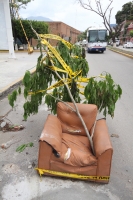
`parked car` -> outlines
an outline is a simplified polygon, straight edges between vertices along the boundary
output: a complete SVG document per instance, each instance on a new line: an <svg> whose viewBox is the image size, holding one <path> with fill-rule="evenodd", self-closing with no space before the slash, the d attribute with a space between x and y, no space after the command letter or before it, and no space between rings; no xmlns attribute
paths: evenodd
<svg viewBox="0 0 133 200"><path fill-rule="evenodd" d="M126 42L123 44L123 48L133 48L133 43L131 42Z"/></svg>
<svg viewBox="0 0 133 200"><path fill-rule="evenodd" d="M82 45L81 42L81 41L77 42L74 44L78 46Z"/></svg>
<svg viewBox="0 0 133 200"><path fill-rule="evenodd" d="M116 46L119 46L120 44L120 40L116 40Z"/></svg>
<svg viewBox="0 0 133 200"><path fill-rule="evenodd" d="M82 44L82 47L86 47L87 43L87 40L83 40L81 44Z"/></svg>

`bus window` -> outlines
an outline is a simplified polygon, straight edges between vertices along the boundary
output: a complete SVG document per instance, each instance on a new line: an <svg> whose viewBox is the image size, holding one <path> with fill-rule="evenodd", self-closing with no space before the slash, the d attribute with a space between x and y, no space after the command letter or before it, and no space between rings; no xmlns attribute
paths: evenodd
<svg viewBox="0 0 133 200"><path fill-rule="evenodd" d="M98 34L97 30L91 30L93 31L89 31L88 43L89 42L96 42L98 38Z"/></svg>
<svg viewBox="0 0 133 200"><path fill-rule="evenodd" d="M104 30L100 30L99 29L98 34L99 41L105 41L106 39L106 31Z"/></svg>
<svg viewBox="0 0 133 200"><path fill-rule="evenodd" d="M105 41L106 41L107 31L105 30L90 30L89 33L88 42L95 42L102 41L100 42Z"/></svg>

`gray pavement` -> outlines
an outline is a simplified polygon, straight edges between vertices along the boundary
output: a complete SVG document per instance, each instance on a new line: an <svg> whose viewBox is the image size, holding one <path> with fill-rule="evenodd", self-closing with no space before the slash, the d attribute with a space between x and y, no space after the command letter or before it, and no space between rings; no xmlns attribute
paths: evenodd
<svg viewBox="0 0 133 200"><path fill-rule="evenodd" d="M8 59L8 53L0 53L0 87L1 92L0 109L0 117L5 116L4 119L7 122L18 125L23 125L24 129L20 131L10 132L4 132L0 131L0 145L9 141L14 142L6 149L0 148L0 200L42 200L46 199L51 200L74 200L72 199L81 200L85 200L89 199L94 200L126 200L124 199L132 200L133 189L132 178L128 175L127 177L128 172L133 171L127 166L123 172L124 161L122 157L117 158L116 153L114 156L113 165L120 162L123 164L120 166L121 170L117 169L119 167L112 168L112 174L110 179L110 183L106 185L93 183L84 181L49 177L44 177L40 178L35 169L37 166L38 152L39 146L38 139L42 130L44 123L49 112L44 104L40 105L39 111L37 115L31 115L27 121L23 121L23 104L25 101L22 94L19 96L14 108L13 112L8 102L7 96L3 95L7 91L6 95L14 85L21 81L24 74L25 70L35 70L36 60L39 55L39 52L35 52L30 55L24 52L21 53L16 53L16 59ZM16 148L21 145L29 143L29 142L33 142L34 146L32 147L27 147L24 151L20 153L16 152ZM119 150L119 145L118 140L113 139L115 146L115 152ZM117 127L117 117L118 113L116 113L116 118L115 122L110 120L111 125ZM126 177L126 185L121 181L121 177ZM120 188L124 188L125 187L125 191L124 191L120 191ZM120 141L125 139L121 135ZM130 191L127 195L126 191Z"/></svg>
<svg viewBox="0 0 133 200"><path fill-rule="evenodd" d="M16 59L10 59L8 58L9 54L7 53L0 53L0 95L1 97L3 93L7 91L11 88L16 84L20 82L22 79L24 75L26 70L28 70L32 72L34 72L37 61L37 59L40 53L39 52L35 52L31 54L29 54L26 52L17 52L16 55Z"/></svg>
<svg viewBox="0 0 133 200"><path fill-rule="evenodd" d="M1 53L0 51L0 97L7 93L16 85L20 82L22 81L24 75L26 70L28 70L32 73L34 72L36 67L37 59L40 54L40 52L34 52L31 54L29 54L26 52L21 51L23 52L18 52L14 55L16 55L16 59L9 59L9 54L7 53ZM133 48L127 48L123 50L125 50L131 52L133 52ZM119 50L124 48L121 46L120 46L116 48Z"/></svg>

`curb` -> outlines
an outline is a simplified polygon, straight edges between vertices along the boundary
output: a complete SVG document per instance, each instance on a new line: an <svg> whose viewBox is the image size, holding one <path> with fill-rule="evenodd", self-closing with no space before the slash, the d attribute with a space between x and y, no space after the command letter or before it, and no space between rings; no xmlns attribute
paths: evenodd
<svg viewBox="0 0 133 200"><path fill-rule="evenodd" d="M3 98L4 97L13 90L17 87L17 86L22 84L23 76L14 81L12 83L5 87L1 90L0 91L0 98ZM32 75L36 70L36 67L35 67L31 70L29 70Z"/></svg>
<svg viewBox="0 0 133 200"><path fill-rule="evenodd" d="M123 53L123 52L112 49L108 48L107 49L120 54L133 59L133 55L127 54L128 53Z"/></svg>
<svg viewBox="0 0 133 200"><path fill-rule="evenodd" d="M28 50L14 50L14 53L28 53ZM9 53L9 50L0 50L0 53ZM34 52L32 53L36 52L40 52L40 50L38 49L32 51ZM44 52L45 52L45 51L44 50Z"/></svg>

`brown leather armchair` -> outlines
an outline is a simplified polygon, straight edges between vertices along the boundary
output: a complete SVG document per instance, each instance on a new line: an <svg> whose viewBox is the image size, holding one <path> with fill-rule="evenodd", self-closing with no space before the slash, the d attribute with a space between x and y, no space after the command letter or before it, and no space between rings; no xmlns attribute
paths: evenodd
<svg viewBox="0 0 133 200"><path fill-rule="evenodd" d="M41 174L53 176L62 176L75 178L98 182L107 183L109 182L113 149L111 144L105 119L101 119L96 121L95 128L93 127L96 119L97 113L97 106L92 104L81 104L77 103L77 106L90 134L94 128L93 142L94 148L94 155L91 149L89 140L86 134L82 124L78 116L72 109L60 101L57 105L57 116L50 114L48 116L43 129L39 142L38 168L38 172ZM69 106L74 107L73 103L69 103Z"/></svg>

